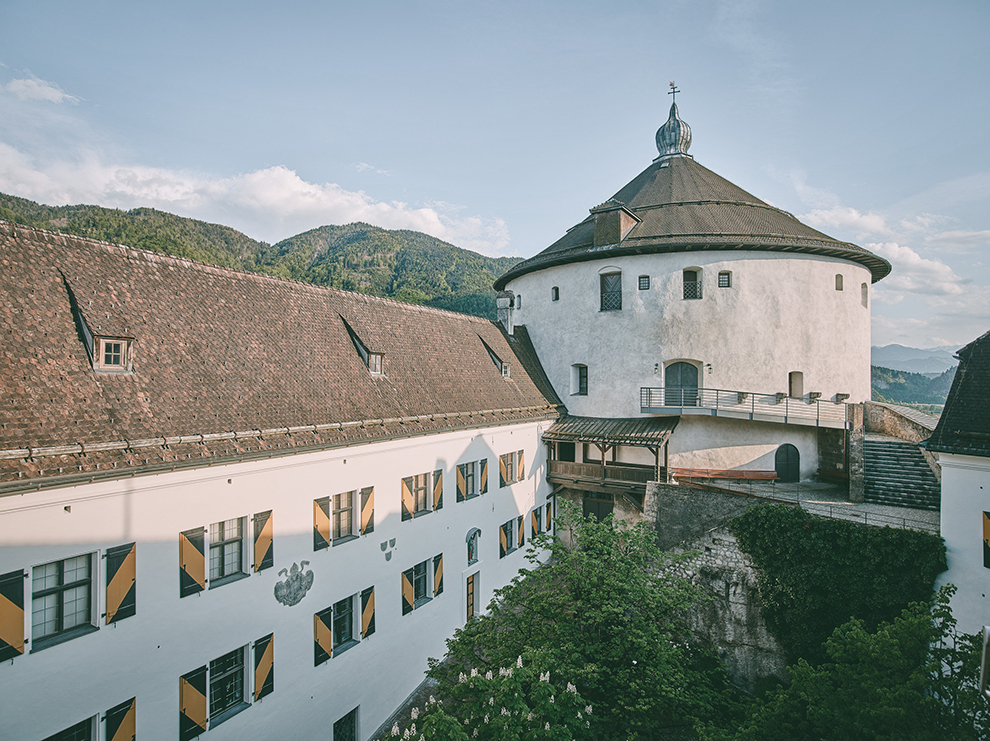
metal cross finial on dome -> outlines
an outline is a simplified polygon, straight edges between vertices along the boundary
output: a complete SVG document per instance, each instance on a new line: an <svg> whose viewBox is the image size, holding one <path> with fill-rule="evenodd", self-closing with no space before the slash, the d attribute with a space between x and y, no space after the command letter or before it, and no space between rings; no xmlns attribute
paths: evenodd
<svg viewBox="0 0 990 741"><path fill-rule="evenodd" d="M671 157L680 156L692 157L686 153L691 144L691 128L680 118L676 102L676 94L680 91L672 80L668 93L674 97L670 110L669 117L665 124L658 129L656 136L656 143L659 153L658 160L665 160Z"/></svg>

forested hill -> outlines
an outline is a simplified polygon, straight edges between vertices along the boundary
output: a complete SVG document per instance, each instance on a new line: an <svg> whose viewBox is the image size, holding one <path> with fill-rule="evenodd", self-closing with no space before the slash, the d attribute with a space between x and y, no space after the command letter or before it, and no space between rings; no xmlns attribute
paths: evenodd
<svg viewBox="0 0 990 741"><path fill-rule="evenodd" d="M198 260L203 262L448 309L495 319L495 296L491 283L521 258L491 258L455 246L423 233L407 230L388 230L361 223L338 226L323 226L271 245L255 240L231 228L147 208L126 211L86 205L52 207L0 193L0 219Z"/></svg>
<svg viewBox="0 0 990 741"><path fill-rule="evenodd" d="M263 248L257 256L255 269L278 276L421 304L493 318L495 314L493 281L517 262L520 258L491 258L455 246L423 233L409 230L387 230L361 223L342 226L323 226Z"/></svg>
<svg viewBox="0 0 990 741"><path fill-rule="evenodd" d="M876 366L871 366L872 399L877 401L906 404L927 404L940 405L944 404L954 376L956 368L952 367L932 379L926 375Z"/></svg>

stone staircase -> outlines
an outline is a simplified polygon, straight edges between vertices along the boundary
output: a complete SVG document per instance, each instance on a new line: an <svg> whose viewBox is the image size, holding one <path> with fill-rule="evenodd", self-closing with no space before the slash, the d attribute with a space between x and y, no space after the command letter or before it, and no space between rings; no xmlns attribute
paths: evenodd
<svg viewBox="0 0 990 741"><path fill-rule="evenodd" d="M865 481L865 499L868 503L892 505L917 509L938 510L940 506L940 484L926 461L917 444L886 436L867 434L865 441L864 455Z"/></svg>

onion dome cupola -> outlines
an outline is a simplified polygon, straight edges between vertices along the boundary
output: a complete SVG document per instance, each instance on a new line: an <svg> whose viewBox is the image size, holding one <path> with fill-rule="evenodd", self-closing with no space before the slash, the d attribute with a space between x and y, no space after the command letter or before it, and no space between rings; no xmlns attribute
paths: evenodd
<svg viewBox="0 0 990 741"><path fill-rule="evenodd" d="M691 144L691 127L680 118L676 103L672 103L668 120L658 130L656 134L656 143L659 153L658 160L676 156L683 156L692 157L687 152Z"/></svg>
<svg viewBox="0 0 990 741"><path fill-rule="evenodd" d="M659 154L648 167L606 201L590 210L590 214L542 252L517 264L494 282L498 292L515 278L550 267L623 255L701 251L754 251L817 254L849 260L869 268L874 283L888 275L892 267L886 260L855 244L837 240L800 222L791 214L761 200L696 162L687 152L692 140L691 128L680 117L676 103L671 106L668 120L657 130L656 141Z"/></svg>

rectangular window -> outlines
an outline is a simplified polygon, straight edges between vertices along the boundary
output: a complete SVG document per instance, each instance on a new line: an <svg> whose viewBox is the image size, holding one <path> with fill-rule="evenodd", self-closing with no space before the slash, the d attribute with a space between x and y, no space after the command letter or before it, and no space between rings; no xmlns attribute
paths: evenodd
<svg viewBox="0 0 990 741"><path fill-rule="evenodd" d="M601 297L600 311L622 310L621 273L608 273L600 276L600 287Z"/></svg>
<svg viewBox="0 0 990 741"><path fill-rule="evenodd" d="M702 286L700 272L696 270L683 270L683 298L686 300L702 298Z"/></svg>
<svg viewBox="0 0 990 741"><path fill-rule="evenodd" d="M383 375L383 354L379 353L369 353L368 358L368 367L372 376Z"/></svg>
<svg viewBox="0 0 990 741"><path fill-rule="evenodd" d="M335 651L345 644L350 643L354 641L353 621L353 605L354 595L339 601L333 605L333 624L332 628L333 646Z"/></svg>
<svg viewBox="0 0 990 741"><path fill-rule="evenodd" d="M426 473L413 476L413 490L414 512L429 511L428 501L429 479L429 474Z"/></svg>
<svg viewBox="0 0 990 741"><path fill-rule="evenodd" d="M428 578L428 561L424 561L414 566L413 582L414 594L414 599L417 604L428 597L428 590L427 586Z"/></svg>
<svg viewBox="0 0 990 741"><path fill-rule="evenodd" d="M466 582L466 619L469 620L476 616L476 595L478 584L478 578L479 574L475 573L467 577Z"/></svg>
<svg viewBox="0 0 990 741"><path fill-rule="evenodd" d="M638 287L641 291L650 289L650 276L645 275L639 276L638 283Z"/></svg>
<svg viewBox="0 0 990 741"><path fill-rule="evenodd" d="M458 464L457 471L457 494L456 498L458 502L473 498L487 492L487 460Z"/></svg>
<svg viewBox="0 0 990 741"><path fill-rule="evenodd" d="M511 520L502 524L499 529L499 533L500 559L516 550L516 519Z"/></svg>
<svg viewBox="0 0 990 741"><path fill-rule="evenodd" d="M32 574L32 636L37 650L39 640L65 636L93 625L92 611L93 577L93 553L34 567Z"/></svg>
<svg viewBox="0 0 990 741"><path fill-rule="evenodd" d="M237 707L245 702L245 647L241 647L210 662L209 667L209 713L211 724L217 722L219 716Z"/></svg>
<svg viewBox="0 0 990 741"><path fill-rule="evenodd" d="M114 371L128 371L129 363L128 354L129 344L127 340L121 339L115 339L95 338L94 343L94 360L93 365L95 370Z"/></svg>
<svg viewBox="0 0 990 741"><path fill-rule="evenodd" d="M731 288L731 271L722 271L718 273L717 284L719 288Z"/></svg>
<svg viewBox="0 0 990 741"><path fill-rule="evenodd" d="M983 545L983 562L985 568L990 568L990 512L984 511L982 521Z"/></svg>
<svg viewBox="0 0 990 741"><path fill-rule="evenodd" d="M981 660L980 683L980 688L984 695L990 698L990 627L984 626L982 631L983 645Z"/></svg>
<svg viewBox="0 0 990 741"><path fill-rule="evenodd" d="M357 723L358 721L358 708L355 708L333 724L332 741L358 741Z"/></svg>
<svg viewBox="0 0 990 741"><path fill-rule="evenodd" d="M210 587L219 586L214 580L218 580L222 584L225 578L243 573L243 544L244 518L237 518L215 523L210 526Z"/></svg>
<svg viewBox="0 0 990 741"><path fill-rule="evenodd" d="M516 451L514 452L501 455L499 459L500 467L500 486L503 487L516 483L524 478L524 451Z"/></svg>
<svg viewBox="0 0 990 741"><path fill-rule="evenodd" d="M333 500L333 540L353 535L353 513L354 491L350 491L334 495Z"/></svg>
<svg viewBox="0 0 990 741"><path fill-rule="evenodd" d="M577 369L578 371L578 386L577 395L588 395L588 368L584 365L579 365Z"/></svg>

